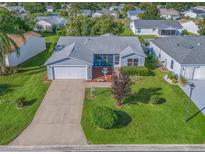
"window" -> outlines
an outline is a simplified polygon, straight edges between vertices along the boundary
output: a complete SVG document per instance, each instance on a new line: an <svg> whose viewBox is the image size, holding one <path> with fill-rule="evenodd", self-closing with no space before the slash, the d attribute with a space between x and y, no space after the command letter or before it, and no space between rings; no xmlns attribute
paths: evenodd
<svg viewBox="0 0 205 154"><path fill-rule="evenodd" d="M171 64L170 68L173 69L174 63L173 59L172 61L171 59Z"/></svg>
<svg viewBox="0 0 205 154"><path fill-rule="evenodd" d="M127 61L127 65L130 66L138 66L138 62L139 62L137 58L133 58L135 59L128 59Z"/></svg>
<svg viewBox="0 0 205 154"><path fill-rule="evenodd" d="M114 58L115 64L116 65L120 64L119 63L119 55L116 55L114 56L115 60Z"/></svg>
<svg viewBox="0 0 205 154"><path fill-rule="evenodd" d="M138 33L141 33L141 29L139 28L137 29Z"/></svg>

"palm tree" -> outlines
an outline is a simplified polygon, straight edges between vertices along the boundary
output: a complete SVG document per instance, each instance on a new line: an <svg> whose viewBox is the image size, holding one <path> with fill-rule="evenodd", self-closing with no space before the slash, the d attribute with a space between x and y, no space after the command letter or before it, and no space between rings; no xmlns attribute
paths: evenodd
<svg viewBox="0 0 205 154"><path fill-rule="evenodd" d="M19 48L15 42L9 37L10 34L14 34L19 36L23 38L24 40L24 36L23 35L26 30L28 30L28 27L15 12L9 10L4 8L0 8L0 46L0 73L5 73L6 64L5 61L5 57L7 54L12 52L12 48L14 48L15 49L17 54L21 54L19 52Z"/></svg>

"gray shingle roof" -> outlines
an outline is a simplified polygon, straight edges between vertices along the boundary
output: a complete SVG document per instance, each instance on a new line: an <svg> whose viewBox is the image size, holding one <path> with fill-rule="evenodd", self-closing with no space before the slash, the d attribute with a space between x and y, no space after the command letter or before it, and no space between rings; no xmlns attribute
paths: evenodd
<svg viewBox="0 0 205 154"><path fill-rule="evenodd" d="M51 24L52 25L57 25L61 23L61 22L65 20L65 18L57 16L40 16L36 18L36 21L40 21L43 20Z"/></svg>
<svg viewBox="0 0 205 154"><path fill-rule="evenodd" d="M150 41L152 42L161 49L165 52L171 57L181 64L205 64L205 36L175 36L177 37L172 37L160 38Z"/></svg>
<svg viewBox="0 0 205 154"><path fill-rule="evenodd" d="M179 22L180 21L174 20L142 20L136 19L138 20L134 20L135 29L136 28L142 28L146 29L157 28L166 28L170 27L180 29L184 28L182 26Z"/></svg>
<svg viewBox="0 0 205 154"><path fill-rule="evenodd" d="M129 37L117 36L110 34L106 34L99 36L91 37L79 36L81 37L75 36L68 36L60 37L60 38L57 44L59 46L65 46L62 50L58 51L55 51L54 53L48 60L45 64L49 64L54 63L67 58L72 58L80 60L85 62L92 63L93 63L93 54L122 54L122 56L124 56L130 54L137 54L146 57L144 53L140 43L138 37Z"/></svg>

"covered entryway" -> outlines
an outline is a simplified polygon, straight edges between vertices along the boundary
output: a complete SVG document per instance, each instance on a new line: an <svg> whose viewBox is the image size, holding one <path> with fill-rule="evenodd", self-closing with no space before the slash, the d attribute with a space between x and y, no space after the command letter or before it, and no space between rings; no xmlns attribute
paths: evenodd
<svg viewBox="0 0 205 154"><path fill-rule="evenodd" d="M87 72L88 68L85 66L54 66L53 69L53 79L83 79L87 80L88 78L88 70Z"/></svg>
<svg viewBox="0 0 205 154"><path fill-rule="evenodd" d="M193 79L202 80L204 80L205 78L205 66L202 66L198 68L195 68L194 72L194 76Z"/></svg>

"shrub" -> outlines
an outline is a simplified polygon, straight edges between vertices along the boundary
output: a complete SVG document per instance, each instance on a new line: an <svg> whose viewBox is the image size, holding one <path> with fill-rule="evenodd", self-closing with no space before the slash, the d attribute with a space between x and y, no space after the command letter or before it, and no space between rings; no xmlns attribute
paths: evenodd
<svg viewBox="0 0 205 154"><path fill-rule="evenodd" d="M150 102L153 104L159 104L161 102L161 98L158 96L155 95L151 96Z"/></svg>
<svg viewBox="0 0 205 154"><path fill-rule="evenodd" d="M149 52L149 50L146 54L147 56L145 60L145 66L150 69L155 69L157 65L157 60L155 55L154 52Z"/></svg>
<svg viewBox="0 0 205 154"><path fill-rule="evenodd" d="M117 126L118 121L118 117L115 111L107 107L96 107L93 111L92 117L94 122L97 127L107 129L113 128Z"/></svg>
<svg viewBox="0 0 205 154"><path fill-rule="evenodd" d="M16 99L16 105L19 109L20 108L24 107L27 102L26 98L24 97L20 97Z"/></svg>
<svg viewBox="0 0 205 154"><path fill-rule="evenodd" d="M141 66L125 66L124 68L123 66L123 71L128 75L132 75L145 76L149 76L151 72L150 71L148 68Z"/></svg>
<svg viewBox="0 0 205 154"><path fill-rule="evenodd" d="M179 83L183 86L187 84L188 82L181 74L179 78Z"/></svg>

